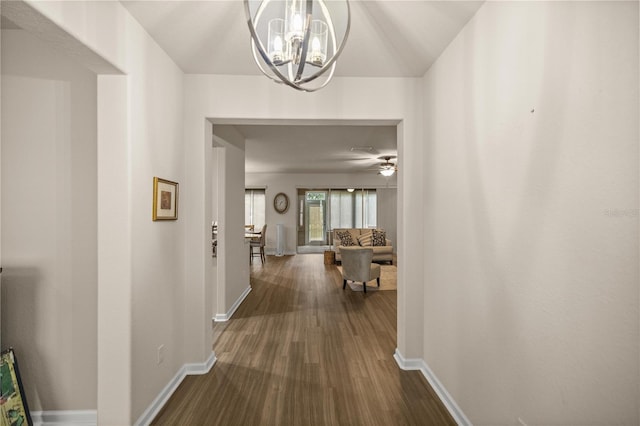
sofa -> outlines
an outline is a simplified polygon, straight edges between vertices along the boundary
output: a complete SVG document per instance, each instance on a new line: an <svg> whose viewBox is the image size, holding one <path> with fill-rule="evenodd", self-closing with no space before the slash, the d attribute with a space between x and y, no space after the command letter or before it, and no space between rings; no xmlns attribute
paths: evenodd
<svg viewBox="0 0 640 426"><path fill-rule="evenodd" d="M393 248L391 240L385 238L385 246L369 246L367 242L367 234L371 234L373 230L366 228L337 228L333 230L333 242L335 246L336 255L335 256L336 262L341 262L340 248L344 245L338 233L346 232L349 233L353 242L356 246L360 246L364 243L366 247L371 247L373 250L373 262L388 262L393 265ZM375 230L379 232L384 232L381 230Z"/></svg>

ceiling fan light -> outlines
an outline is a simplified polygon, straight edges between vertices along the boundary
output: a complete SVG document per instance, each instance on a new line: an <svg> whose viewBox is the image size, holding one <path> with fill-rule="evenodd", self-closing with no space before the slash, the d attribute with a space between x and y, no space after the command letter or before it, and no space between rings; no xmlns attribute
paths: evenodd
<svg viewBox="0 0 640 426"><path fill-rule="evenodd" d="M383 176L388 177L392 176L394 174L395 170L392 168L387 168L380 171L380 172Z"/></svg>

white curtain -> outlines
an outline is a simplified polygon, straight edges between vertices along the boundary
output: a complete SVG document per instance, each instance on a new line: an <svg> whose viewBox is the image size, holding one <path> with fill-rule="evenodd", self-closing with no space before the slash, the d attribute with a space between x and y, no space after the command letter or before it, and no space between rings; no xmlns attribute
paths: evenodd
<svg viewBox="0 0 640 426"><path fill-rule="evenodd" d="M264 189L247 189L245 192L245 225L254 225L256 230L261 229L265 222L266 200Z"/></svg>
<svg viewBox="0 0 640 426"><path fill-rule="evenodd" d="M362 228L375 227L377 219L376 214L377 199L375 190L358 190L353 192L349 192L345 190L331 190L331 228Z"/></svg>

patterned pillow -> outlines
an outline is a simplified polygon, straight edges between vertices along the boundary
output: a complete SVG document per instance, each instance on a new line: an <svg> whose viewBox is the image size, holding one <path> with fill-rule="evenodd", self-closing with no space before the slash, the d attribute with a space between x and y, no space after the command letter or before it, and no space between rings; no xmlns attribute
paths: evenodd
<svg viewBox="0 0 640 426"><path fill-rule="evenodd" d="M340 239L341 243L340 245L345 246L354 246L356 245L352 238L351 234L347 231L336 231L336 236Z"/></svg>
<svg viewBox="0 0 640 426"><path fill-rule="evenodd" d="M358 241L359 245L364 247L371 246L372 246L372 241L373 235L372 237L372 232L367 232L363 234L362 234L358 237Z"/></svg>
<svg viewBox="0 0 640 426"><path fill-rule="evenodd" d="M372 230L372 245L375 246L385 246L386 244L386 235L385 231L375 230L376 229Z"/></svg>

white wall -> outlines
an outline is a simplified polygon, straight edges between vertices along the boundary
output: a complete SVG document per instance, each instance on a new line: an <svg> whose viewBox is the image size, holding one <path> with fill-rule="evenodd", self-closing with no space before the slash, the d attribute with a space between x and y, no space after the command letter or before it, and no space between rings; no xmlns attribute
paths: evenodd
<svg viewBox="0 0 640 426"><path fill-rule="evenodd" d="M426 145L423 160L425 170L424 337L424 359L473 423L477 425L518 424L518 417L528 424L638 424L639 332L638 297L638 94L638 2L487 2L426 74L424 84Z"/></svg>
<svg viewBox="0 0 640 426"><path fill-rule="evenodd" d="M218 194L218 206L217 217L211 218L219 223L219 254L217 266L217 303L215 315L226 315L249 286L249 249L244 237L244 200L245 184L244 161L245 141L241 134L232 126L226 126L214 125L214 150L218 152L218 187L211 187L212 191Z"/></svg>
<svg viewBox="0 0 640 426"><path fill-rule="evenodd" d="M178 222L151 222L152 179L156 176L176 181L183 187L186 169L182 134L183 126L182 72L117 1L101 2L28 1L24 3L13 2L2 10L45 40L55 42L60 54L70 54L91 68L111 73L124 72L122 77L98 77L98 189L98 293L98 403L100 424L130 424L137 418L185 363L205 361L200 357L190 357L184 348L190 339L204 341L210 338L210 324L202 316L200 334L193 329L185 330L185 311L201 308L203 295L186 292L185 250L184 191L180 193ZM165 346L165 360L159 366L156 362L158 345ZM59 314L46 318L50 323L62 328ZM78 392L94 393L96 389L80 386Z"/></svg>
<svg viewBox="0 0 640 426"><path fill-rule="evenodd" d="M388 238L392 240L394 245L394 250L397 249L396 216L396 187L386 189L387 185L396 186L396 181L395 177L388 181L384 178L373 173L369 175L363 174L319 174L271 173L246 173L245 178L247 187L266 188L266 221L268 225L267 234L267 252L273 254L276 250L276 225L281 222L284 226L286 242L285 247L285 254L295 254L297 245L297 225L298 219L297 192L298 188L345 188L349 187L360 188L376 188L378 192L378 226L387 230ZM273 207L273 197L280 192L284 192L289 196L290 204L288 211L283 214L277 213Z"/></svg>
<svg viewBox="0 0 640 426"><path fill-rule="evenodd" d="M398 210L397 197L397 188L376 188L377 198L377 221L378 227L385 230L386 237L391 240L394 249L394 253L397 253L397 247L398 243L397 236L397 214Z"/></svg>
<svg viewBox="0 0 640 426"><path fill-rule="evenodd" d="M3 319L3 348L13 347L17 354L28 400L31 410L96 409L97 400L97 204L96 75L63 55L59 55L38 39L23 30L2 30L2 185Z"/></svg>
<svg viewBox="0 0 640 426"><path fill-rule="evenodd" d="M132 418L137 418L148 406L180 368L193 359L185 357L183 350L184 335L190 331L184 329L184 312L190 305L184 294L185 277L184 258L185 197L183 191L178 192L178 221L152 221L150 205L154 176L178 182L181 190L185 185L185 160L183 142L183 109L182 72L139 26L136 21L132 21L127 44L132 53L127 65L131 132L130 148L131 152L132 294ZM164 362L158 366L157 354L160 344L165 348ZM193 302L200 308L202 300Z"/></svg>

